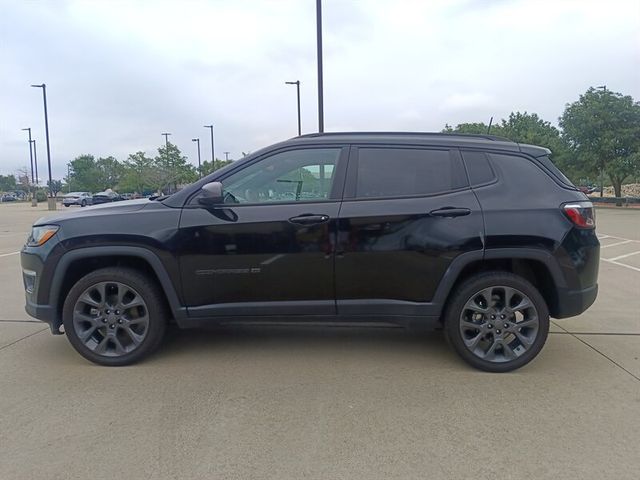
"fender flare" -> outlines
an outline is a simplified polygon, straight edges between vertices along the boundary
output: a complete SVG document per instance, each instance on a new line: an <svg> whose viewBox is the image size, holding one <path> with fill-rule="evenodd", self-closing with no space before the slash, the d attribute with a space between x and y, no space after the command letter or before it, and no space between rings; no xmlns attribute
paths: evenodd
<svg viewBox="0 0 640 480"><path fill-rule="evenodd" d="M73 262L84 259L109 256L132 257L142 259L148 263L159 280L160 286L166 297L172 312L175 318L186 318L187 314L186 307L182 306L173 283L159 257L147 248L131 246L98 246L96 247L85 247L71 250L63 254L56 266L52 281L49 302L57 313L60 293L66 273Z"/></svg>
<svg viewBox="0 0 640 480"><path fill-rule="evenodd" d="M473 262L491 260L510 260L514 259L531 260L537 261L543 264L549 271L554 281L557 288L566 288L566 282L558 262L550 251L537 248L496 248L483 251L474 251L461 254L452 261L442 278L431 302L441 308L444 307L454 285L463 269Z"/></svg>

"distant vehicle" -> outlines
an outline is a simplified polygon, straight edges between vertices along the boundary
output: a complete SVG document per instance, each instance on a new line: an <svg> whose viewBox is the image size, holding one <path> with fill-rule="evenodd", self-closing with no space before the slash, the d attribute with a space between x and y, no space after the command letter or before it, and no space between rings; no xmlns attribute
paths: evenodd
<svg viewBox="0 0 640 480"><path fill-rule="evenodd" d="M62 202L65 207L69 207L71 205L78 205L82 207L93 204L92 194L89 192L71 192L63 196Z"/></svg>
<svg viewBox="0 0 640 480"><path fill-rule="evenodd" d="M0 201L3 202L11 202L19 200L14 196L10 194L4 194L0 197Z"/></svg>
<svg viewBox="0 0 640 480"><path fill-rule="evenodd" d="M95 205L123 200L123 197L116 192L111 191L107 190L107 191L97 193L93 195L92 200L92 204Z"/></svg>

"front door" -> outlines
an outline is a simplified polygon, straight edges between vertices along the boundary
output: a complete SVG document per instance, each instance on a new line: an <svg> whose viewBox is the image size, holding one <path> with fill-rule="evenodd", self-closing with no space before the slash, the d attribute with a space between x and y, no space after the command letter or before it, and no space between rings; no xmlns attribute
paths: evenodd
<svg viewBox="0 0 640 480"><path fill-rule="evenodd" d="M183 211L180 226L180 260L183 290L190 316L247 315L331 315L336 313L334 289L334 271L333 252L342 190L347 148L333 147L291 149L265 155L239 170L233 171L222 179L225 204L217 207L205 207L197 203L197 197Z"/></svg>

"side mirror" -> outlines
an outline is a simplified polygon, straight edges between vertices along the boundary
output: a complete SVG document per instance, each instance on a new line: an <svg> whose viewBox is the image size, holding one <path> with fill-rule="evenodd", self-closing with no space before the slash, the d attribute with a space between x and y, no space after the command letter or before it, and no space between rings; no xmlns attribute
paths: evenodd
<svg viewBox="0 0 640 480"><path fill-rule="evenodd" d="M223 188L222 183L218 182L211 182L202 186L202 194L199 199L199 203L207 206L222 204L224 203Z"/></svg>

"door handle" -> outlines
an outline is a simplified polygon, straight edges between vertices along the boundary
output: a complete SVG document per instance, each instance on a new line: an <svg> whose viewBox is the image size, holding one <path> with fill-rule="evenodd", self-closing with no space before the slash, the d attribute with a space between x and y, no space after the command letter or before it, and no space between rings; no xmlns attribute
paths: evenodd
<svg viewBox="0 0 640 480"><path fill-rule="evenodd" d="M467 208L443 207L432 211L428 213L433 216L442 217L456 217L469 215L471 212L471 210Z"/></svg>
<svg viewBox="0 0 640 480"><path fill-rule="evenodd" d="M289 219L289 222L292 223L302 225L310 225L322 223L328 221L330 217L327 215L305 214L301 214L303 215L296 216Z"/></svg>

